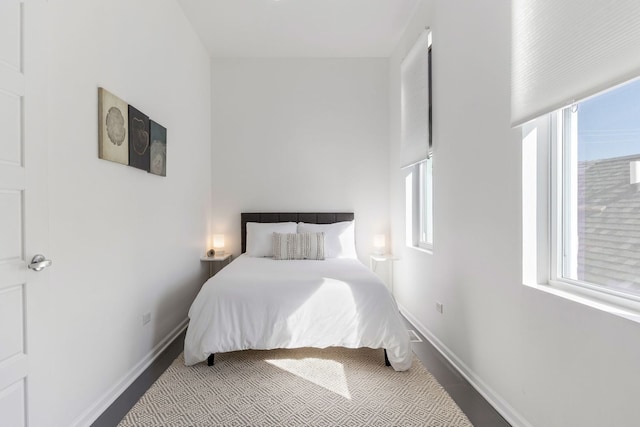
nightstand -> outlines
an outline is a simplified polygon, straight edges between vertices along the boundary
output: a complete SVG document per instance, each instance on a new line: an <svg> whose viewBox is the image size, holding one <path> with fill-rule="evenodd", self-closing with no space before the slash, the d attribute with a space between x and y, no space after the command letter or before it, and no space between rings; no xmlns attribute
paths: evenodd
<svg viewBox="0 0 640 427"><path fill-rule="evenodd" d="M383 255L375 254L371 254L370 257L370 268L375 274L379 263L388 263L389 266L388 271L389 282L388 286L392 294L394 290L393 287L393 268L394 262L400 259L390 254L381 254Z"/></svg>
<svg viewBox="0 0 640 427"><path fill-rule="evenodd" d="M220 271L224 267L229 264L232 260L232 254L225 254L223 255L210 257L206 256L203 256L200 258L202 262L209 262L209 277L211 277Z"/></svg>

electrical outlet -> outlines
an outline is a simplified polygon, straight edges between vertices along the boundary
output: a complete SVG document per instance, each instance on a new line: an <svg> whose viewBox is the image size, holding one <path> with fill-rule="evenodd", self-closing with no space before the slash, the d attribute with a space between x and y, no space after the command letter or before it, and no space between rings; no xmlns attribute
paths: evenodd
<svg viewBox="0 0 640 427"><path fill-rule="evenodd" d="M149 323L151 319L151 314L152 313L148 312L144 314L143 313L142 320L142 324L145 325Z"/></svg>
<svg viewBox="0 0 640 427"><path fill-rule="evenodd" d="M440 302L436 302L435 306L437 311L442 314L443 314L444 307L442 303Z"/></svg>

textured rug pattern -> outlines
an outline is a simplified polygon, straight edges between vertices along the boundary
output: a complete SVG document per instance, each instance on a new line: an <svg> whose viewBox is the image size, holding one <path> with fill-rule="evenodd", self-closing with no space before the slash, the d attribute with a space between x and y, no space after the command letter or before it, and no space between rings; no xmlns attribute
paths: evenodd
<svg viewBox="0 0 640 427"><path fill-rule="evenodd" d="M413 364L409 371L397 372L384 365L383 350L334 348L324 349L305 349L290 350L244 351L216 355L214 367L210 367L203 363L187 368L181 354L136 404L122 421L118 427L153 427L272 426L399 426L466 427L472 424L442 387L414 356Z"/></svg>

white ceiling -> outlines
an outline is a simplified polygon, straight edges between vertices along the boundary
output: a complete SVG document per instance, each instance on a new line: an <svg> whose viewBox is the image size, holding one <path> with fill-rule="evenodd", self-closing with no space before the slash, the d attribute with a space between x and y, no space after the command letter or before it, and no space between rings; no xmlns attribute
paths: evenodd
<svg viewBox="0 0 640 427"><path fill-rule="evenodd" d="M419 0L178 0L184 11L212 56L217 57L388 57L397 43Z"/></svg>

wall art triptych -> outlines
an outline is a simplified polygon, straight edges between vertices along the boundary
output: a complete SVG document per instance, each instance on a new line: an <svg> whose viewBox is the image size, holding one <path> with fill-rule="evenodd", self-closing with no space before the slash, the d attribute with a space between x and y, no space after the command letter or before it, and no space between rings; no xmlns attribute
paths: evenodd
<svg viewBox="0 0 640 427"><path fill-rule="evenodd" d="M159 124L149 119L149 117L103 88L98 88L99 109L99 158L131 166L159 176L166 176L167 136L167 130Z"/></svg>

